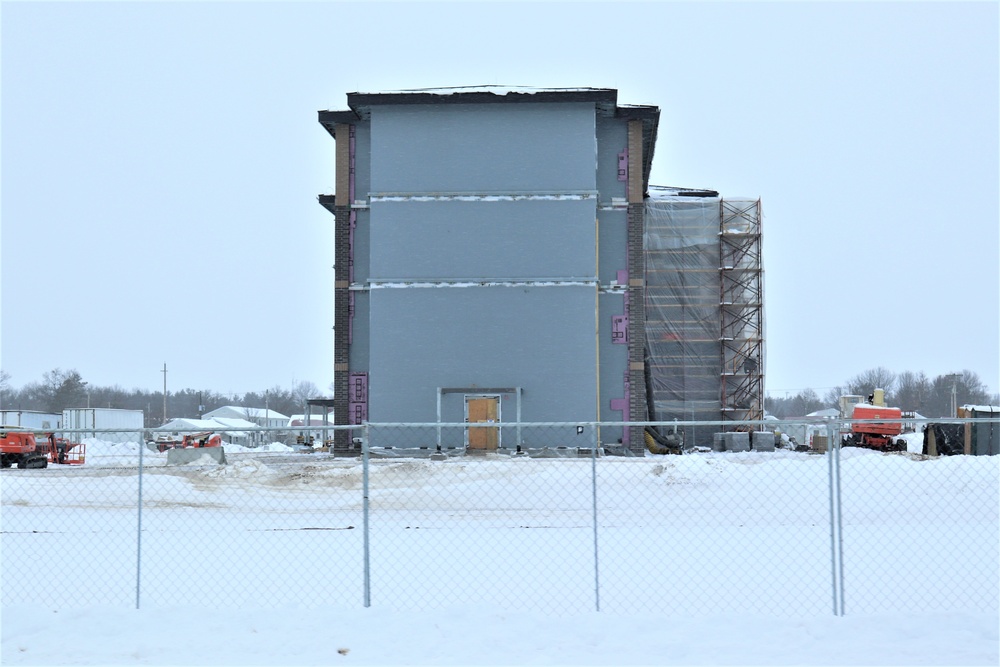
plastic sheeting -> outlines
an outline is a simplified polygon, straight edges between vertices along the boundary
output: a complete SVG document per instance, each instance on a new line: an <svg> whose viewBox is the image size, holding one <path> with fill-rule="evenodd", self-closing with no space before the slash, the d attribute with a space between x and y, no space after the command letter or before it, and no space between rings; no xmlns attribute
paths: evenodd
<svg viewBox="0 0 1000 667"><path fill-rule="evenodd" d="M722 368L720 288L720 196L683 196L671 191L658 191L646 200L645 233L646 335L653 414L649 417L657 421L682 420L722 420L721 381ZM710 443L717 427L685 428L685 446Z"/></svg>

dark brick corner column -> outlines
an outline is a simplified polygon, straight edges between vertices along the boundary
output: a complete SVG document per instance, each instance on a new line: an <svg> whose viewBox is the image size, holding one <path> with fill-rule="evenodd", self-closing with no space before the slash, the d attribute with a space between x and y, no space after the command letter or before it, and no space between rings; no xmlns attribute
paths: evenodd
<svg viewBox="0 0 1000 667"><path fill-rule="evenodd" d="M645 319L645 294L643 241L644 235L644 214L645 208L643 203L629 203L628 212L629 306L628 341L629 411L630 421L648 421L648 414L645 376L645 352L646 342ZM641 455L645 449L644 428L639 426L629 428L629 448L633 453Z"/></svg>
<svg viewBox="0 0 1000 667"><path fill-rule="evenodd" d="M350 206L337 206L335 210L336 227L335 235L334 344L334 424L339 425L349 424L349 345L348 341L349 313L349 240ZM348 454L352 448L352 434L344 430L337 430L334 436L334 454Z"/></svg>

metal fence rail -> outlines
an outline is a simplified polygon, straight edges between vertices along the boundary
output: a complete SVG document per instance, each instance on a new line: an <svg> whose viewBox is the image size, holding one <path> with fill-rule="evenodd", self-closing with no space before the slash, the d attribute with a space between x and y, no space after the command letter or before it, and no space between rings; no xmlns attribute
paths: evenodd
<svg viewBox="0 0 1000 667"><path fill-rule="evenodd" d="M43 603L62 608L111 604L159 607L180 605L262 607L375 606L414 611L475 604L558 613L588 611L689 615L725 612L788 615L875 613L897 610L996 611L1000 531L997 456L931 456L842 447L840 435L851 423L767 422L767 430L818 433L813 444L761 438L750 451L718 451L726 442L706 443L681 455L611 456L601 437L612 430L598 423L372 424L348 427L314 427L313 448L287 430L259 429L263 447L223 446L225 463L195 455L180 458L122 431L65 432L66 437L87 446L84 464L2 470L1 588L3 604ZM340 429L358 444L357 456L336 456L325 446ZM764 432L764 423L747 423L748 431ZM679 425L720 426L706 421Z"/></svg>

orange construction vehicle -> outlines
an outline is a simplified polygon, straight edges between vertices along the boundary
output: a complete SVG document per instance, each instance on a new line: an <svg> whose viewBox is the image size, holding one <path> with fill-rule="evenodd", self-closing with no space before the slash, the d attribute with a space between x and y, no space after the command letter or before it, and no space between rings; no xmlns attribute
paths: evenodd
<svg viewBox="0 0 1000 667"><path fill-rule="evenodd" d="M845 438L845 444L872 449L888 451L898 451L906 448L905 440L895 437L900 435L902 431L901 419L903 414L899 408L859 403L853 406L851 418L857 420L886 419L890 421L863 423L852 423L850 432Z"/></svg>
<svg viewBox="0 0 1000 667"><path fill-rule="evenodd" d="M50 433L40 440L36 437L36 441L41 449L46 453L49 463L73 465L82 465L85 461L85 444L72 442L66 438L58 438L54 433Z"/></svg>
<svg viewBox="0 0 1000 667"><path fill-rule="evenodd" d="M222 446L221 435L209 431L199 433L187 434L183 436L181 447L186 448L219 447Z"/></svg>
<svg viewBox="0 0 1000 667"><path fill-rule="evenodd" d="M46 468L49 461L46 451L38 446L35 436L32 431L16 427L1 426L0 431L0 467L7 468L16 465L19 469L30 468Z"/></svg>
<svg viewBox="0 0 1000 667"><path fill-rule="evenodd" d="M19 427L0 426L0 467L7 468L16 465L19 469L47 467L49 463L80 465L85 462L85 445L72 442L65 438L56 437L54 433L39 435L30 430Z"/></svg>

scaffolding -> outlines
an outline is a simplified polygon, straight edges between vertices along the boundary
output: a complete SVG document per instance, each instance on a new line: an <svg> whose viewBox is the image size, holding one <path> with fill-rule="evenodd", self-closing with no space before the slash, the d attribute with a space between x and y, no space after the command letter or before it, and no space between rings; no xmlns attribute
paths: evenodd
<svg viewBox="0 0 1000 667"><path fill-rule="evenodd" d="M764 356L760 218L759 200L724 200L714 192L652 187L646 205L644 246L646 299L647 385L651 421L737 421L762 418ZM719 427L684 427L684 444L710 446Z"/></svg>
<svg viewBox="0 0 1000 667"><path fill-rule="evenodd" d="M763 416L764 355L763 274L761 258L761 208L759 200L724 200L720 202L720 341L722 350L721 395L723 420L735 421L762 420Z"/></svg>

